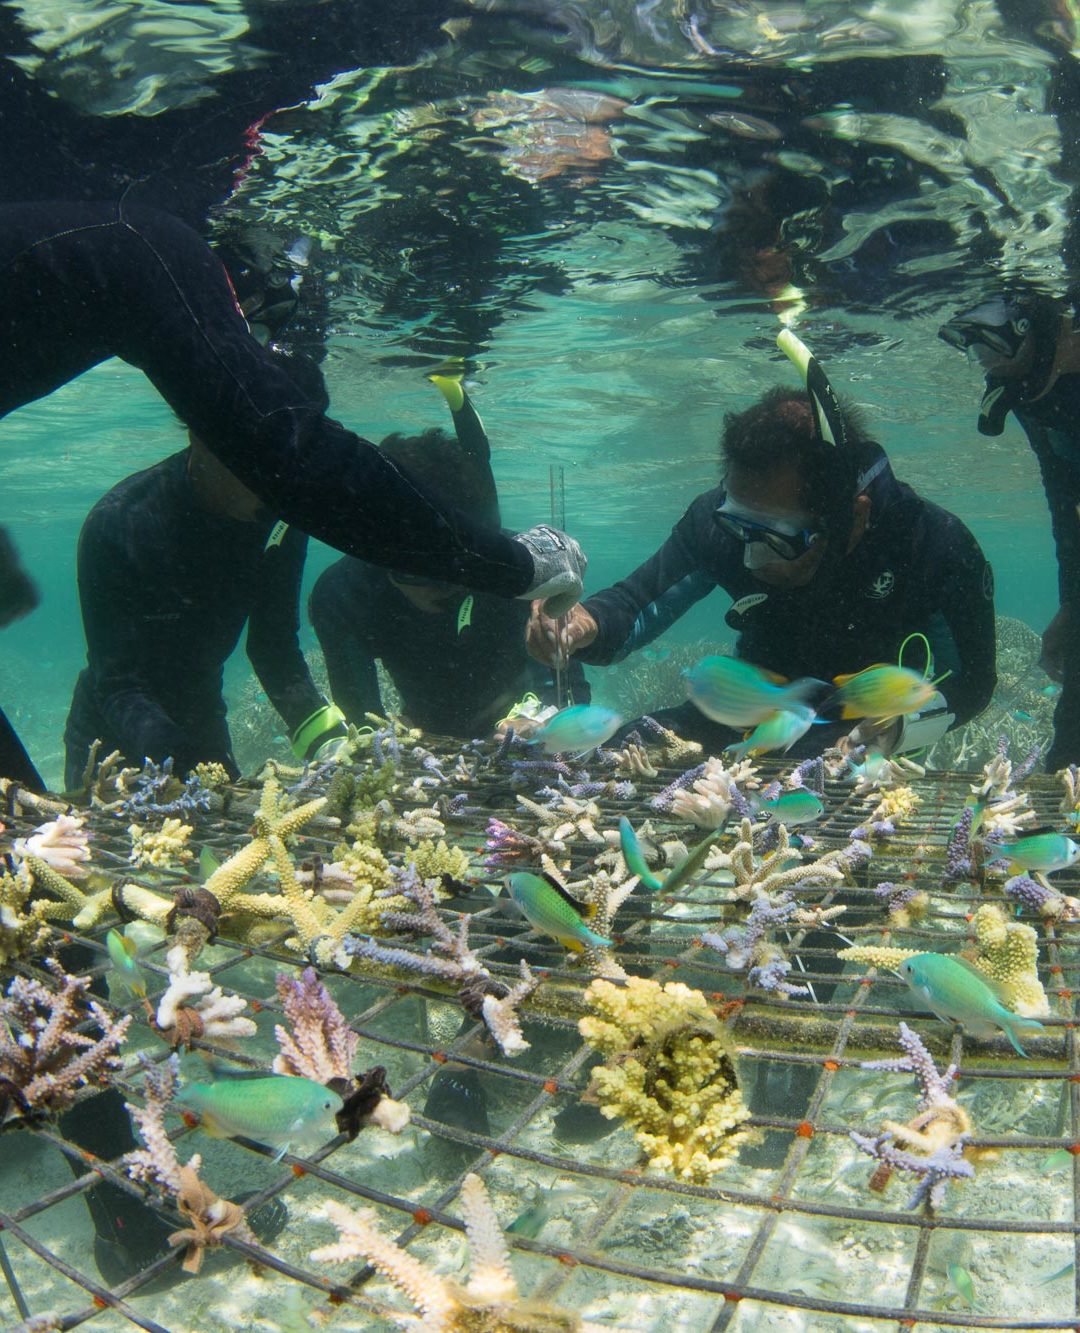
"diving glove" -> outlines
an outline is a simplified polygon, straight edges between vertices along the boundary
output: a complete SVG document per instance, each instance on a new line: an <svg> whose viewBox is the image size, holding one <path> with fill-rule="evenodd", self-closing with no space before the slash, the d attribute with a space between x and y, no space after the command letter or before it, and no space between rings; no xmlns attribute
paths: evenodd
<svg viewBox="0 0 1080 1333"><path fill-rule="evenodd" d="M333 704L324 704L301 723L295 730L291 738L291 747L294 754L301 762L323 762L335 757L348 736L345 718L341 711Z"/></svg>
<svg viewBox="0 0 1080 1333"><path fill-rule="evenodd" d="M544 600L543 611L545 615L556 618L565 614L579 601L583 590L583 576L588 562L578 543L566 533L547 525L538 525L511 538L526 548L533 562L533 580L526 592L518 595L522 598Z"/></svg>

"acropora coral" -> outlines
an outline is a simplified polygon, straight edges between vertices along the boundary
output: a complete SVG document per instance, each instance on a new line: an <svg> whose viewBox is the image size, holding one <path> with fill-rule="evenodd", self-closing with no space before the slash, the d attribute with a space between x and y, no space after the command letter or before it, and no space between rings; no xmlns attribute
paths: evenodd
<svg viewBox="0 0 1080 1333"><path fill-rule="evenodd" d="M166 960L169 971L169 985L159 1002L154 1023L155 1029L171 1046L190 1045L193 1040L204 1037L217 1040L254 1036L257 1030L255 1023L242 1014L247 1002L239 996L226 994L213 982L209 973L189 971L187 952L182 944L175 944L167 953Z"/></svg>
<svg viewBox="0 0 1080 1333"><path fill-rule="evenodd" d="M970 960L994 985L1006 1005L1021 1016L1039 1018L1048 1016L1050 1012L1049 1002L1038 976L1038 939L1034 927L1017 922L1007 920L999 907L993 904L984 904L975 913L972 923L976 939L977 952L970 955Z"/></svg>
<svg viewBox="0 0 1080 1333"><path fill-rule="evenodd" d="M522 1298L510 1266L508 1245L481 1179L471 1172L463 1181L460 1198L469 1250L469 1277L465 1286L433 1271L379 1230L377 1215L370 1209L355 1211L338 1201L327 1200L317 1214L332 1222L340 1233L338 1242L312 1251L311 1260L328 1263L367 1262L388 1279L410 1302L418 1314L386 1312L401 1328L430 1333L600 1333L598 1327L583 1322L576 1313Z"/></svg>
<svg viewBox="0 0 1080 1333"><path fill-rule="evenodd" d="M105 1081L122 1067L119 1052L131 1021L130 1014L116 1020L94 1000L88 998L90 978L69 975L54 958L45 961L59 987L55 991L34 978L14 977L0 1003L0 1122L23 1115L54 1114L71 1106L82 1086ZM101 1031L96 1037L82 1031L90 1017Z"/></svg>
<svg viewBox="0 0 1080 1333"><path fill-rule="evenodd" d="M417 871L422 879L436 879L447 876L457 880L464 880L469 873L470 862L468 855L461 848L448 846L444 839L440 839L437 843L431 839L423 839L414 846L408 849L405 854L405 862L416 866Z"/></svg>
<svg viewBox="0 0 1080 1333"><path fill-rule="evenodd" d="M17 863L29 857L35 857L69 880L83 878L88 874L90 857L89 836L85 829L85 817L63 814L35 829L30 835L15 839L13 846L14 857Z"/></svg>
<svg viewBox="0 0 1080 1333"><path fill-rule="evenodd" d="M184 864L193 860L193 853L187 844L194 827L184 823L177 817L166 817L160 828L155 829L134 823L129 825L128 832L131 842L130 862L138 867L154 866L167 868Z"/></svg>
<svg viewBox="0 0 1080 1333"><path fill-rule="evenodd" d="M33 886L30 877L3 873L0 877L0 966L40 950L49 936L48 921L60 918L70 918L70 908L63 902L38 895L31 900Z"/></svg>
<svg viewBox="0 0 1080 1333"><path fill-rule="evenodd" d="M592 1085L605 1118L620 1118L630 1127L653 1169L669 1172L678 1178L704 1184L733 1160L749 1133L738 1128L749 1116L738 1087L732 1045L702 994L678 982L661 983L633 976L622 986L599 978L591 983L584 998L594 1012L578 1021L580 1034L606 1058L607 1063L593 1072Z"/></svg>

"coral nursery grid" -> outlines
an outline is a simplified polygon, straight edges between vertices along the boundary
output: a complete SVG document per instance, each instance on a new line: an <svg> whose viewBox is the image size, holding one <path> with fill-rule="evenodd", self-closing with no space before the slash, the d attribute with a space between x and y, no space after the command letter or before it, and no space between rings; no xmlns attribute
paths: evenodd
<svg viewBox="0 0 1080 1333"><path fill-rule="evenodd" d="M166 785L91 783L77 807L5 789L0 815L13 886L19 849L45 894L52 888L43 820L81 819L93 867L68 915L45 913L31 947L10 946L6 972L57 989L44 958L78 946L92 961L73 970L97 981L110 971L109 931L217 884L234 856L258 844L258 865L190 956L252 1019L250 1037L217 1036L208 1019L183 1033L152 1018L162 995L193 974L169 952L177 924L139 960L148 993L98 999L106 1015L131 1015L120 1072L96 1075L74 1098L100 1097L99 1078L141 1107L154 1070L168 1069L170 1040L267 1074L289 1003L277 978L315 965L356 1038L362 1065L384 1069L393 1100L410 1108L412 1134L453 1149L421 1189L396 1194L375 1169L363 1179L350 1168L348 1134L304 1155L242 1139L262 1182L246 1213L277 1196L373 1208L384 1238L439 1269L439 1242L468 1227L475 1278L486 1185L506 1230L506 1178L529 1171L583 1197L581 1229L555 1238L515 1231L504 1242L545 1310L582 1309L589 1323L436 1323L432 1327L658 1327L671 1297L686 1298L683 1329L1080 1327L1079 1265L1059 1275L1080 1253L1080 1066L1072 1022L1080 969L1069 891L1080 878L1073 868L1053 876L1054 911L1027 908L1012 880L976 862L958 870L957 828L979 787L977 774L909 771L878 788L823 770L814 774L825 812L792 847L822 871L799 886L795 909L778 889L792 858L744 800L790 774L791 765L744 765L712 860L701 858L699 874L598 904L611 952L573 955L518 913L499 885L518 866L553 872L584 903L597 882L625 881L619 818L636 827L656 870L712 836L709 818L681 818L664 797L694 755L626 761L634 781L568 782L555 764L466 763L456 749L409 750L388 733L394 756L357 757L350 770L274 771L268 785L217 786L166 814ZM590 1078L597 1050L578 1034L593 977L681 983L705 996L713 1020L729 1033L741 1082L752 1088L738 1146L718 1171L649 1170L626 1126L579 1146L558 1131L560 1111L599 1100ZM1 1266L9 1295L4 1326L186 1328L144 1295L184 1254L175 1248L113 1288L41 1238L43 1217L103 1179L152 1203L172 1227L190 1220L176 1197L146 1189L118 1160L102 1161L65 1141L52 1117L9 1112L4 1133L32 1134L85 1171L0 1216ZM1021 922L1038 936L1034 974L1049 1003L1021 1061L1003 1033L975 1042L913 1005L888 951L969 951L990 964ZM390 1327L411 1310L363 1260L368 1257L407 1296L409 1284L360 1245L348 1270L239 1228L208 1240L256 1266L264 1282L295 1284L331 1327ZM332 881L346 827L368 834L379 823L388 868L429 858L439 898L406 892L379 931L370 914L338 936L331 907L307 923L312 873ZM894 1162L876 1139L889 1114L913 1126L922 1068L923 1108L954 1093L970 1114L945 1174ZM1067 775L1000 778L998 807L1031 811L1019 829L1060 822L1071 796ZM432 1084L448 1070L473 1071L487 1092L491 1124L454 1123L423 1112ZM944 1286L942 1256L957 1250L971 1269L982 1252L1000 1256L998 1285L981 1280L978 1308ZM810 1282L789 1250L802 1234L827 1238L829 1275ZM29 1306L19 1278L32 1256L57 1278L48 1313ZM626 1243L673 1214L686 1219L686 1245ZM277 915L256 902L295 871L306 889ZM173 1114L168 1137L183 1156L202 1150L206 1137ZM753 930L747 908L769 891L770 933ZM909 1199L917 1181L940 1189L933 1204ZM1010 1287L1028 1285L1036 1294L1026 1308L1009 1299ZM914 799L878 805L899 780ZM514 993L502 1037L492 1013ZM307 821L291 815L326 796L328 804ZM331 1237L326 1224L304 1237L315 1248ZM802 1324L771 1323L783 1312L801 1312ZM727 1244L703 1245L701 1236L728 1231ZM766 1097L771 1082L798 1095ZM863 1266L841 1253L861 1245Z"/></svg>

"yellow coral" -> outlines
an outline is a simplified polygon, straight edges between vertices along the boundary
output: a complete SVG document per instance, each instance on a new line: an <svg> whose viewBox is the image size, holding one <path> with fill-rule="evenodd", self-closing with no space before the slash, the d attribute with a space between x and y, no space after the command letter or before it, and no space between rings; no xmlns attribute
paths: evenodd
<svg viewBox="0 0 1080 1333"><path fill-rule="evenodd" d="M4 873L0 878L0 964L7 964L18 958L41 950L49 933L47 921L54 918L71 916L67 904L39 896L34 902L29 902L32 886L29 877Z"/></svg>
<svg viewBox="0 0 1080 1333"><path fill-rule="evenodd" d="M913 957L922 951L915 949L906 949L887 946L853 946L838 951L837 957L843 960L856 962L895 971L905 959Z"/></svg>
<svg viewBox="0 0 1080 1333"><path fill-rule="evenodd" d="M406 863L414 864L421 878L426 879L432 878L440 879L444 874L461 881L469 872L470 863L468 855L462 849L450 846L441 838L437 843L432 839L423 839L414 847L407 850L405 854Z"/></svg>
<svg viewBox="0 0 1080 1333"><path fill-rule="evenodd" d="M223 765L215 761L204 761L195 765L192 773L203 786L212 790L228 785L230 781L228 772Z"/></svg>
<svg viewBox="0 0 1080 1333"><path fill-rule="evenodd" d="M868 818L874 822L886 820L897 822L910 818L915 814L921 803L921 799L911 786L898 786L881 791L879 802Z"/></svg>
<svg viewBox="0 0 1080 1333"><path fill-rule="evenodd" d="M1015 1012L1025 1017L1044 1017L1050 1014L1049 1002L1037 973L1038 949L1037 933L1033 927L1016 922L1009 922L997 905L985 904L976 911L973 921L978 953L970 957L975 966L995 983L1004 1003Z"/></svg>
<svg viewBox="0 0 1080 1333"><path fill-rule="evenodd" d="M193 826L185 824L178 818L169 817L164 820L160 829L155 830L133 823L127 827L132 846L129 860L136 866L152 866L167 867L192 861L193 853L187 844L193 830Z"/></svg>
<svg viewBox="0 0 1080 1333"><path fill-rule="evenodd" d="M929 894L924 890L920 890L901 906L889 910L887 919L890 925L899 929L903 929L924 918L929 910L930 902Z"/></svg>
<svg viewBox="0 0 1080 1333"><path fill-rule="evenodd" d="M731 1044L702 994L676 981L666 985L632 976L623 987L604 980L593 981L584 996L595 1013L579 1020L580 1034L609 1059L607 1065L594 1071L593 1082L604 1116L624 1119L647 1156L651 1167L702 1184L732 1161L749 1133L736 1128L750 1116L738 1088Z"/></svg>

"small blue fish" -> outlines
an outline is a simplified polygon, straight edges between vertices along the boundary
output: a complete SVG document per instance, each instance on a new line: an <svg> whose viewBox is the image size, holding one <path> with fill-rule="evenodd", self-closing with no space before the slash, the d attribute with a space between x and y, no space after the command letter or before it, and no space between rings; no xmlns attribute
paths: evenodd
<svg viewBox="0 0 1080 1333"><path fill-rule="evenodd" d="M1043 687L1040 692L1044 696L1052 698L1060 694L1062 689L1061 685L1054 683L1050 683Z"/></svg>
<svg viewBox="0 0 1080 1333"><path fill-rule="evenodd" d="M661 888L661 881L649 870L635 832L627 817L621 816L619 822L621 851L627 867L632 875L636 875L644 887L655 892Z"/></svg>
<svg viewBox="0 0 1080 1333"><path fill-rule="evenodd" d="M1019 1043L1017 1032L1041 1031L1043 1026L1038 1020L1022 1017L1005 1007L987 982L974 966L954 956L935 953L923 953L904 959L898 970L914 992L939 1017L947 1021L959 1023L975 1037L989 1037L999 1028L1004 1031L1017 1053L1026 1058L1026 1053Z"/></svg>
<svg viewBox="0 0 1080 1333"><path fill-rule="evenodd" d="M686 673L689 697L699 710L712 720L734 727L754 727L778 710L792 709L803 703L806 696L821 688L821 682L807 679L790 684L779 683L768 673L740 659L714 654L703 659Z"/></svg>
<svg viewBox="0 0 1080 1333"><path fill-rule="evenodd" d="M1045 874L1068 868L1080 857L1080 846L1066 835L1050 831L1023 836L1012 842L988 842L988 851L1008 857L1010 864L1018 870L1037 871Z"/></svg>
<svg viewBox="0 0 1080 1333"><path fill-rule="evenodd" d="M569 753L577 755L585 754L610 739L623 724L622 716L612 710L590 704L572 706L561 710L533 735L532 741L543 749L545 754Z"/></svg>
<svg viewBox="0 0 1080 1333"><path fill-rule="evenodd" d="M530 924L537 930L554 938L566 948L574 952L583 952L586 946L601 948L611 948L612 941L594 932L584 923L581 906L575 903L567 892L551 880L528 872L517 872L507 876L510 895Z"/></svg>
<svg viewBox="0 0 1080 1333"><path fill-rule="evenodd" d="M1015 709L1012 713L1012 717L1017 720L1026 721L1033 721L1033 717L1032 714L1022 709Z"/></svg>
<svg viewBox="0 0 1080 1333"><path fill-rule="evenodd" d="M144 975L137 962L138 948L136 941L112 928L106 935L105 942L111 964L106 976L110 994L116 989L145 1000L147 993L147 985Z"/></svg>
<svg viewBox="0 0 1080 1333"><path fill-rule="evenodd" d="M956 1263L948 1263L947 1270L949 1280L969 1309L974 1308L975 1294L973 1279L967 1269Z"/></svg>
<svg viewBox="0 0 1080 1333"><path fill-rule="evenodd" d="M809 729L816 717L814 710L808 706L796 704L776 711L760 722L743 742L726 747L726 753L734 758L763 754L779 750L786 753Z"/></svg>
<svg viewBox="0 0 1080 1333"><path fill-rule="evenodd" d="M279 1157L291 1148L306 1150L317 1148L337 1135L336 1114L344 1107L341 1095L304 1076L234 1074L223 1075L208 1083L194 1082L186 1085L175 1095L174 1104L193 1117L203 1131L213 1137L245 1137L280 1149Z"/></svg>

